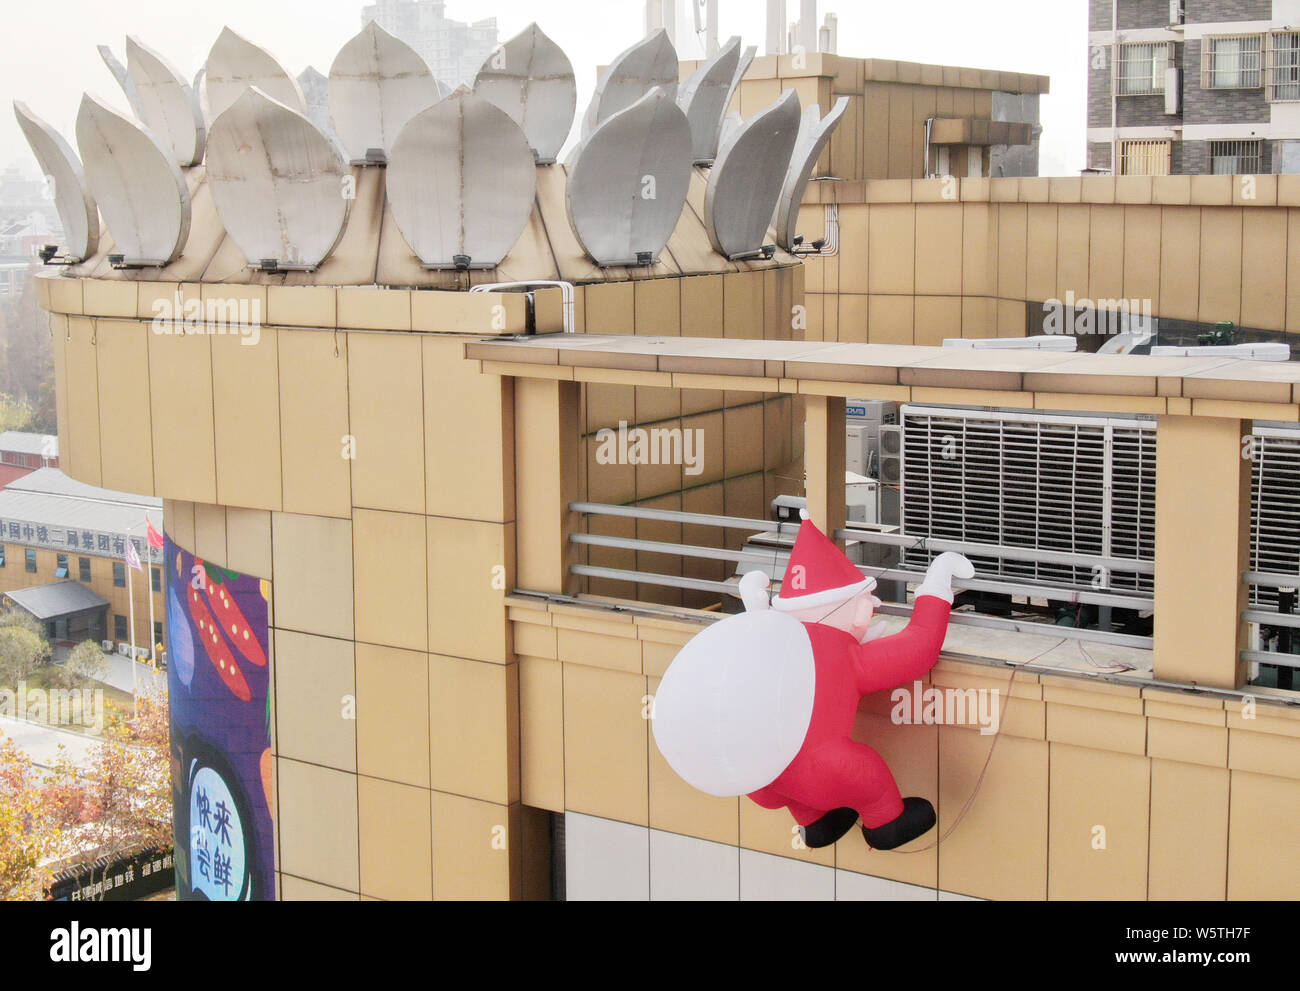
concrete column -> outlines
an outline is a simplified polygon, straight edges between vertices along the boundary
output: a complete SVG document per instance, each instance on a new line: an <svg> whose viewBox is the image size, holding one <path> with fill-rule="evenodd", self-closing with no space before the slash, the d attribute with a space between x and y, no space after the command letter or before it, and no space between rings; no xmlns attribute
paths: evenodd
<svg viewBox="0 0 1300 991"><path fill-rule="evenodd" d="M806 492L808 511L813 522L829 536L846 525L845 482L846 440L845 399L837 397L808 396L806 400L805 445Z"/></svg>
<svg viewBox="0 0 1300 991"><path fill-rule="evenodd" d="M1240 577L1248 566L1251 499L1251 463L1242 444L1253 426L1250 420L1168 415L1159 417L1157 440L1155 619L1155 674L1158 679L1232 689L1238 687L1245 676L1238 652L1246 646L1246 626L1240 618L1247 601L1247 589Z"/></svg>
<svg viewBox="0 0 1300 991"><path fill-rule="evenodd" d="M579 584L568 568L577 556L568 539L576 524L576 516L567 508L578 496L578 386L575 382L544 379L518 378L515 387L515 452L517 539L517 586L524 590L557 594L574 594Z"/></svg>

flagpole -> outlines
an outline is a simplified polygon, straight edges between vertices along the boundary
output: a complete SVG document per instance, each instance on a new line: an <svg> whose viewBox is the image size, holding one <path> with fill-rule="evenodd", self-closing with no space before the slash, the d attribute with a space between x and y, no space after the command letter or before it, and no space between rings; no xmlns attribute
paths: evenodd
<svg viewBox="0 0 1300 991"><path fill-rule="evenodd" d="M126 567L128 582L128 600L130 635L130 658L132 677L133 719L138 717L137 672L136 668L135 645L134 609L133 584L132 573L134 569L128 562ZM130 547L130 537L128 532L126 539Z"/></svg>
<svg viewBox="0 0 1300 991"><path fill-rule="evenodd" d="M152 525L146 513L146 520L147 526L145 542L146 552L146 566L148 570L149 631L150 639L150 651L151 665L156 676L157 668L157 639L155 633L155 614L152 581L152 556L153 546L148 532Z"/></svg>

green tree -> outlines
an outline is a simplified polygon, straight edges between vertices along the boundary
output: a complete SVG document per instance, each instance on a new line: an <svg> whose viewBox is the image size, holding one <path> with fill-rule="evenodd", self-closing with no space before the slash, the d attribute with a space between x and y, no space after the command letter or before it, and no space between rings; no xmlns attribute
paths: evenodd
<svg viewBox="0 0 1300 991"><path fill-rule="evenodd" d="M50 658L51 648L45 639L22 625L17 624L0 627L0 686L13 688L36 672Z"/></svg>
<svg viewBox="0 0 1300 991"><path fill-rule="evenodd" d="M70 653L63 667L64 677L59 680L68 682L67 687L90 687L92 682L103 681L110 671L110 665L99 644L92 640L86 640L76 646Z"/></svg>

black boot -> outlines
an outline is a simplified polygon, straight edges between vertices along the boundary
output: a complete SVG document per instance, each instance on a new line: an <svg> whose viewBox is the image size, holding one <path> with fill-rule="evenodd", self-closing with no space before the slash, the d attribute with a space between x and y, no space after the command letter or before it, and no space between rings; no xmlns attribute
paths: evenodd
<svg viewBox="0 0 1300 991"><path fill-rule="evenodd" d="M858 820L858 811L848 808L839 808L828 813L809 826L800 828L804 842L811 850L831 846L850 831Z"/></svg>
<svg viewBox="0 0 1300 991"><path fill-rule="evenodd" d="M896 819L873 829L863 826L863 832L868 846L877 850L893 850L928 832L937 823L936 814L933 806L927 799L916 797L904 798L904 811Z"/></svg>

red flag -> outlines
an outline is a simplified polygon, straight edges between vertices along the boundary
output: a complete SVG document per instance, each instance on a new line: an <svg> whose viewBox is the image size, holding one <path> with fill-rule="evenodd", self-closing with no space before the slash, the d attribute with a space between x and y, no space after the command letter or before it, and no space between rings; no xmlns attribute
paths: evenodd
<svg viewBox="0 0 1300 991"><path fill-rule="evenodd" d="M164 549L164 537L154 528L150 519L146 516L148 542L152 548L160 549Z"/></svg>

